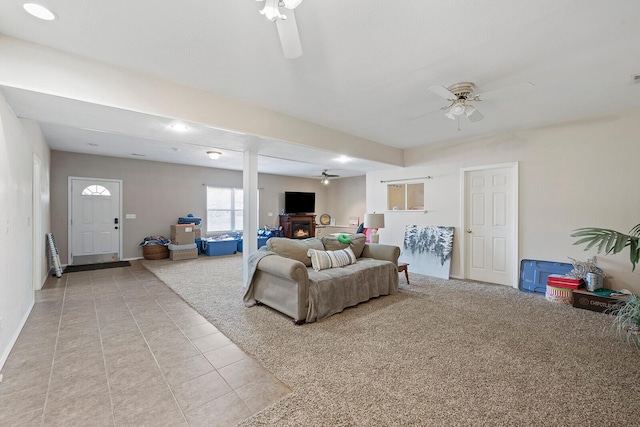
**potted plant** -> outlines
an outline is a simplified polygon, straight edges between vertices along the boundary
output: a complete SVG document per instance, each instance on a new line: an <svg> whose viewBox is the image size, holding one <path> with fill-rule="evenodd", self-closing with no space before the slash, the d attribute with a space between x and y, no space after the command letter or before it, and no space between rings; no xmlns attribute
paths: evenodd
<svg viewBox="0 0 640 427"><path fill-rule="evenodd" d="M613 307L607 311L614 316L613 324L617 334L627 339L627 342L640 348L640 299L635 295L630 295L630 297L625 301Z"/></svg>
<svg viewBox="0 0 640 427"><path fill-rule="evenodd" d="M608 254L621 252L625 247L629 246L630 250L630 261L632 265L632 271L634 271L640 259L640 224L638 224L627 234L608 229L598 228L582 228L575 230L571 236L581 238L573 244L577 245L586 243L585 251L597 246L597 252ZM635 295L631 295L627 300L611 308L608 312L614 316L613 324L617 333L623 337L629 342L640 348L640 299Z"/></svg>
<svg viewBox="0 0 640 427"><path fill-rule="evenodd" d="M595 228L581 228L573 231L572 237L583 237L573 244L576 245L588 243L584 250L586 251L597 245L597 253L605 252L605 254L615 254L621 251L628 246L630 247L630 260L632 264L632 271L634 270L640 258L640 248L639 244L640 234L640 223L630 230L628 235L611 229Z"/></svg>

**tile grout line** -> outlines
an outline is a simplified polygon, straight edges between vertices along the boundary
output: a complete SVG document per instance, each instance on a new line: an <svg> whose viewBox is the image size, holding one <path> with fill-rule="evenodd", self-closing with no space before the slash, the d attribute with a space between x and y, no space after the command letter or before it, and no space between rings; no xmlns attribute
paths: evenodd
<svg viewBox="0 0 640 427"><path fill-rule="evenodd" d="M155 363L157 368L174 400L186 424L189 425L189 423L183 410L178 400L173 391L171 386L168 382L156 357L148 342L146 337L141 329L137 319L131 308L123 295L121 294L124 303L133 318L136 325ZM149 297L150 297L159 305L155 299L144 285L140 283L140 279L133 273L132 274L135 278L138 285L142 286ZM121 290L120 285L117 281L115 283L119 290Z"/></svg>
<svg viewBox="0 0 640 427"><path fill-rule="evenodd" d="M115 418L115 413L113 399L111 391L111 387L108 374L106 358L104 350L104 344L102 336L102 332L100 326L100 322L95 296L93 290L93 279L90 275L90 283L92 295L94 310L96 317L97 324L98 330L98 335L100 340L103 363L104 368L105 372L105 377L107 386L111 409L111 418L114 426L116 425Z"/></svg>
<svg viewBox="0 0 640 427"><path fill-rule="evenodd" d="M45 418L46 410L47 405L51 388L53 373L55 362L55 358L57 351L62 320L62 317L66 300L66 296L68 283L68 276L66 276L64 284L64 289L61 307L60 310L58 324L58 328L56 334L56 340L52 357L49 378L47 386L47 390L45 396L45 400L42 409L41 421L40 425L43 427Z"/></svg>
<svg viewBox="0 0 640 427"><path fill-rule="evenodd" d="M173 318L158 301L149 291L144 284L141 284L147 292L151 297L167 316L174 324L183 334L192 345L199 351L200 355L206 358L203 353L198 346L194 344L190 337L186 334ZM254 412L248 406L244 400L237 394L236 389L232 387L224 377L220 374L218 369L207 359L207 362L211 365L213 369L220 377L230 389L232 391L219 396L220 397L224 396L232 392L236 395L247 409L252 413ZM149 270L142 264L141 264L146 270L152 274L159 281L167 288L184 301L174 290L169 287L161 280L154 274ZM189 305L190 309L201 316L210 324L215 327L210 321L203 316L194 308ZM194 409L198 408L204 405L209 402L202 403L203 404L193 408ZM232 363L229 364L222 367L230 366ZM235 345L238 345L232 342L234 341L228 340ZM203 374L199 376L206 375L207 374ZM223 334L227 339L226 335ZM193 379L200 377L198 376ZM220 331L218 330L220 334ZM145 341L146 343L146 338ZM244 349L243 352L244 354ZM155 360L155 355L154 358ZM157 364L157 359L156 362ZM172 393L173 395L173 390Z"/></svg>

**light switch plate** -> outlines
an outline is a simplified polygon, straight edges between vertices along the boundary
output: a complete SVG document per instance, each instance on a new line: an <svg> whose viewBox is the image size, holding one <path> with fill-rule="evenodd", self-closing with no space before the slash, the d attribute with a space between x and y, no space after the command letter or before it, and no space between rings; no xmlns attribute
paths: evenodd
<svg viewBox="0 0 640 427"><path fill-rule="evenodd" d="M127 219L136 219L136 214L126 214L125 217Z"/></svg>

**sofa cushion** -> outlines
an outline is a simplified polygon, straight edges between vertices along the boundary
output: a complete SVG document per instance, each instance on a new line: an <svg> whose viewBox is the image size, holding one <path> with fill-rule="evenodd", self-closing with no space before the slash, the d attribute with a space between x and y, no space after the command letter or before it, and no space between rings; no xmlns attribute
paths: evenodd
<svg viewBox="0 0 640 427"><path fill-rule="evenodd" d="M330 268L341 267L355 263L356 259L355 255L351 248L347 247L348 248L332 251L326 251L311 249L308 250L308 254L311 260L313 269L317 271Z"/></svg>
<svg viewBox="0 0 640 427"><path fill-rule="evenodd" d="M266 245L269 250L276 253L281 256L291 259L297 260L303 263L308 267L312 266L311 260L307 253L309 249L324 250L324 247L320 239L316 238L302 239L304 240L274 237L273 237L268 239Z"/></svg>
<svg viewBox="0 0 640 427"><path fill-rule="evenodd" d="M365 234L350 234L351 243L347 244L341 243L335 235L330 235L322 237L322 241L325 250L337 250L344 249L350 247L357 258L360 258L365 245Z"/></svg>

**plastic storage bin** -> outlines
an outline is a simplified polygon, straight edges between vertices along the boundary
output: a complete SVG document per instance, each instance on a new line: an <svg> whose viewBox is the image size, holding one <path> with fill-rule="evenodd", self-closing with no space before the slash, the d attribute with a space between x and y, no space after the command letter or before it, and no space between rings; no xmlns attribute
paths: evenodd
<svg viewBox="0 0 640 427"><path fill-rule="evenodd" d="M570 263L566 263L525 259L521 261L520 274L519 289L526 292L533 292L546 294L547 282L549 275L554 274L558 274L563 275L571 271L574 266Z"/></svg>
<svg viewBox="0 0 640 427"><path fill-rule="evenodd" d="M204 255L211 256L228 255L236 253L237 249L237 240L235 239L222 240L202 239L201 243L201 247Z"/></svg>
<svg viewBox="0 0 640 427"><path fill-rule="evenodd" d="M258 249L266 245L267 241L270 237L258 237L257 247ZM237 242L237 251L239 252L243 252L243 241L244 240L240 239Z"/></svg>

